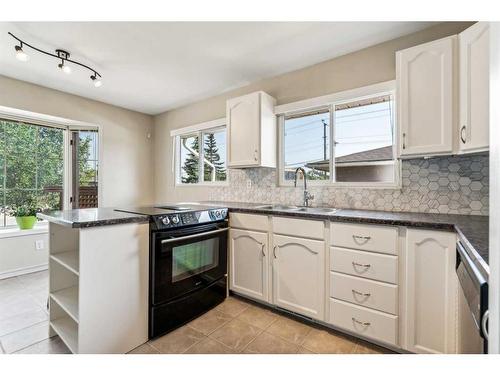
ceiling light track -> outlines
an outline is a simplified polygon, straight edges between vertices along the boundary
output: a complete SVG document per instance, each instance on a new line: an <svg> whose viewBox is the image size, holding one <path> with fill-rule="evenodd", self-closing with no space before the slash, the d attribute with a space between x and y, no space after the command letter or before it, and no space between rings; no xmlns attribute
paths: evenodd
<svg viewBox="0 0 500 375"><path fill-rule="evenodd" d="M21 44L15 46L16 56L20 61L28 61L29 57L23 49L24 45L38 52L57 59L61 61L58 66L63 72L67 74L71 73L71 68L66 62L80 66L88 70L92 73L90 77L95 87L100 87L102 84L102 76L94 69L89 66L77 61L70 59L70 53L64 50L60 49L55 50L55 53L48 52L34 46L22 40L10 32L7 33Z"/></svg>

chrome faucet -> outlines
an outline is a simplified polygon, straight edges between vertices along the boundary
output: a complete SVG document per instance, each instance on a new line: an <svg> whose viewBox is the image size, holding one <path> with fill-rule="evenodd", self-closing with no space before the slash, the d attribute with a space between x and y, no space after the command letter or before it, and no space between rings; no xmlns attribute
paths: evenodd
<svg viewBox="0 0 500 375"><path fill-rule="evenodd" d="M301 172L304 182L303 202L303 206L308 207L309 205L309 201L314 199L314 195L310 194L307 190L307 179L305 170L301 167L299 167L295 170L294 179L294 184L296 188L297 186L297 178L298 172Z"/></svg>

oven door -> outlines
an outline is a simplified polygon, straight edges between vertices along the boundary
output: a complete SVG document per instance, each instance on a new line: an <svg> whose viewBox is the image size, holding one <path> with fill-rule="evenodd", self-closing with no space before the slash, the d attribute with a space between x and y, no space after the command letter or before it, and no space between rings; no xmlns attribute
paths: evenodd
<svg viewBox="0 0 500 375"><path fill-rule="evenodd" d="M226 221L188 228L152 233L152 261L151 276L152 304L157 305L174 299L211 284L227 274L227 237L228 225Z"/></svg>

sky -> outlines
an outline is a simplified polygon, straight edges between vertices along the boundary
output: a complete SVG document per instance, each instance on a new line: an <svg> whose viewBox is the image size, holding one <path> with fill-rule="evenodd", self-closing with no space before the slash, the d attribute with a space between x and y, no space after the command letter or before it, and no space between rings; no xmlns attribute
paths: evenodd
<svg viewBox="0 0 500 375"><path fill-rule="evenodd" d="M391 111L392 101L360 107L335 111L336 137L336 157L386 146L392 145L392 134ZM327 160L329 156L329 114L325 113L287 120L285 122L285 165L289 167L296 167L310 161L324 160L324 123L326 124L327 136L326 146L327 150Z"/></svg>

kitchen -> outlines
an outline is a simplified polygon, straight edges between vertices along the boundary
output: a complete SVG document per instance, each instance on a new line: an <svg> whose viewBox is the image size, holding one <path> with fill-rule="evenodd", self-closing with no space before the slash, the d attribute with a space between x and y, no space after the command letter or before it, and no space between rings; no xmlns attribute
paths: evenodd
<svg viewBox="0 0 500 375"><path fill-rule="evenodd" d="M0 289L6 313L0 317L0 349L7 353L98 353L329 354L433 354L498 353L498 349L492 278L495 271L489 220L493 199L492 151L494 146L490 121L492 46L499 29L495 23L482 22L436 22L285 24L142 25L145 35L163 30L216 39L234 28L235 42L247 38L248 44L237 58L242 65L257 42L249 38L259 28L268 28L270 46L300 32L290 48L304 47L307 38L319 38L307 59L278 60L279 49L264 46L255 61L269 68L261 73L249 72L246 81L229 76L223 87L213 84L221 72L207 62L206 95L191 88L190 96L151 100L120 95L119 71L111 72L76 48L77 36L96 43L95 34L127 35L127 25L102 23L91 30L83 23L2 23L2 59L0 109L3 133L12 138L19 127L38 130L36 141L40 149L49 148L45 132L58 142L59 174L41 189L54 206L37 213L38 223L31 229L17 229L12 211L2 210L5 233L0 232L1 270ZM340 40L328 53L320 47L333 31L353 35L349 50ZM204 43L188 37L187 46L173 45L174 54ZM5 203L15 189L8 180L3 190ZM20 296L19 286L28 287L30 302ZM79 88L79 80L88 80L88 69L92 88ZM186 56L186 70L201 68ZM22 143L16 140L4 147L7 152ZM46 67L57 62L64 76L60 72ZM186 88L202 78L193 75ZM159 99L163 88L151 88ZM152 63L151 74L160 68Z"/></svg>

